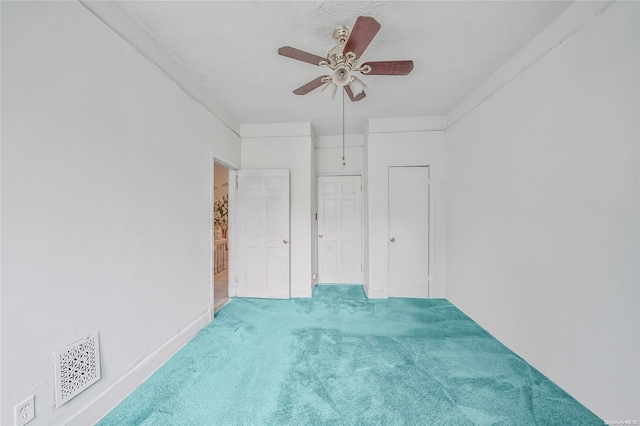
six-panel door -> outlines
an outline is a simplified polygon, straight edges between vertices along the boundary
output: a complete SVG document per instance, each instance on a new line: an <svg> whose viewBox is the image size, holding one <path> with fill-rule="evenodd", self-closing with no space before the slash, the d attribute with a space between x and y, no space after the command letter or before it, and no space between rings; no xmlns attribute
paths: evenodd
<svg viewBox="0 0 640 426"><path fill-rule="evenodd" d="M290 298L289 247L289 170L239 170L237 191L238 209L237 229L238 271L237 295L241 297L280 298Z"/></svg>
<svg viewBox="0 0 640 426"><path fill-rule="evenodd" d="M361 235L362 231L361 188L361 176L333 176L329 177L318 177L318 283L362 284Z"/></svg>

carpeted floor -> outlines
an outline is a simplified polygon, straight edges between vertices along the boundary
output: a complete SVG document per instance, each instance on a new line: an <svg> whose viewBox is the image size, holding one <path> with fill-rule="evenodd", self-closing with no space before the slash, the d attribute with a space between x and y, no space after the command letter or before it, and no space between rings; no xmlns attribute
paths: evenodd
<svg viewBox="0 0 640 426"><path fill-rule="evenodd" d="M284 300L236 299L216 315L216 319L99 423L103 426L119 425L475 425L602 425L602 421L490 335L445 299L405 299L367 300L361 286L316 286L313 298Z"/></svg>

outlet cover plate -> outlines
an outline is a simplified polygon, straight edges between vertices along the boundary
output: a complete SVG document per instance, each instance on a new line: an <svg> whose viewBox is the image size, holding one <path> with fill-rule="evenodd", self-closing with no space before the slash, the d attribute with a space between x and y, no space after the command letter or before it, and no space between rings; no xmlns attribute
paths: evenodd
<svg viewBox="0 0 640 426"><path fill-rule="evenodd" d="M14 407L14 422L15 426L22 426L28 423L35 418L34 396L32 395Z"/></svg>

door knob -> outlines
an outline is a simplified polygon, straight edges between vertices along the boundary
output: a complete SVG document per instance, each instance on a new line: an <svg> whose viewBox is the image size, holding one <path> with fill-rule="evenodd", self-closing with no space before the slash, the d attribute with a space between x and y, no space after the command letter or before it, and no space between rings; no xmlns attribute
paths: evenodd
<svg viewBox="0 0 640 426"><path fill-rule="evenodd" d="M395 242L395 238L393 237L391 237L390 240L390 242Z"/></svg>
<svg viewBox="0 0 640 426"><path fill-rule="evenodd" d="M320 238L323 238L323 235L321 234L320 233L318 237Z"/></svg>
<svg viewBox="0 0 640 426"><path fill-rule="evenodd" d="M285 238L283 241L283 244L288 244L288 242Z"/></svg>

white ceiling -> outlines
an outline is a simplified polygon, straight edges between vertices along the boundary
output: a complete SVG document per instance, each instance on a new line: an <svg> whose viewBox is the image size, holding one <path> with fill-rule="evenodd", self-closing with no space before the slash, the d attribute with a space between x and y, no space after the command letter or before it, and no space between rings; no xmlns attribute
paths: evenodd
<svg viewBox="0 0 640 426"><path fill-rule="evenodd" d="M137 20L227 111L239 124L310 121L318 136L342 134L341 95L332 100L317 89L304 96L293 95L292 90L326 73L326 69L277 55L277 48L287 45L321 56L336 44L331 37L334 28L341 25L352 26L359 15L373 16L382 27L359 62L412 59L415 67L409 76L363 76L367 97L353 104L346 98L346 133L365 133L367 118L383 118L445 115L566 8L571 2L549 1L339 1L124 1L119 5Z"/></svg>

